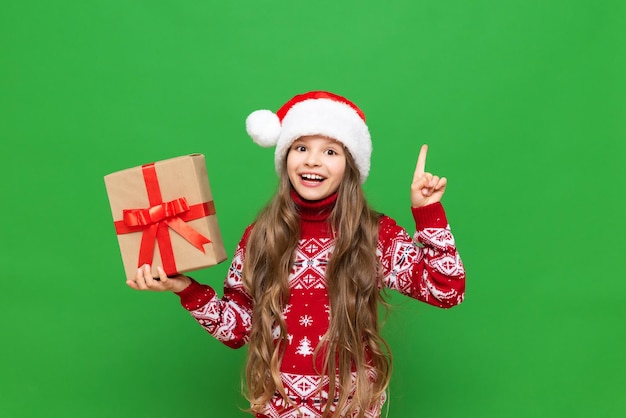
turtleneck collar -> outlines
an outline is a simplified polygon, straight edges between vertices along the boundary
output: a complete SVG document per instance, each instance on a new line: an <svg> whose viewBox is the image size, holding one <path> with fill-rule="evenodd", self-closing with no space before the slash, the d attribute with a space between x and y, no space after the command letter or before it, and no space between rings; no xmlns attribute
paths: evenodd
<svg viewBox="0 0 626 418"><path fill-rule="evenodd" d="M291 191L291 196L297 207L302 221L315 222L326 221L332 210L333 209L337 199L337 194L336 192L323 199L314 201L303 199L293 188Z"/></svg>

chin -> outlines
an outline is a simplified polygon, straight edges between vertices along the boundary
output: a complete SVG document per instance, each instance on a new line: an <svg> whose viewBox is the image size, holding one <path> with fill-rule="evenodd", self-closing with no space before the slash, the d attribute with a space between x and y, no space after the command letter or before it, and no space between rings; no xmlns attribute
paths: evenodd
<svg viewBox="0 0 626 418"><path fill-rule="evenodd" d="M325 191L300 190L297 188L295 189L299 196L306 200L310 200L313 201L317 200L321 200L331 195L332 193Z"/></svg>

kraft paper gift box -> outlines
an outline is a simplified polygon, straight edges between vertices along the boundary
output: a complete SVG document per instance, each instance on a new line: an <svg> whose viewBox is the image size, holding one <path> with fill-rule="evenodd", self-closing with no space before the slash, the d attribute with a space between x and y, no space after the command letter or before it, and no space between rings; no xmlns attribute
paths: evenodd
<svg viewBox="0 0 626 418"><path fill-rule="evenodd" d="M219 229L203 154L191 154L115 172L104 177L126 276L131 279L135 277L138 267L149 263L152 267L152 275L158 277L156 266L162 266L168 276L200 269L214 265L227 259Z"/></svg>

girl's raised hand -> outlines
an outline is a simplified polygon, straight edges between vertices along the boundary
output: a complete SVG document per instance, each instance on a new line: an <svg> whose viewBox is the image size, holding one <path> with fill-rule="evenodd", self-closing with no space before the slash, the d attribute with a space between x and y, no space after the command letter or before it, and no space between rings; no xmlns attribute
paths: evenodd
<svg viewBox="0 0 626 418"><path fill-rule="evenodd" d="M191 282L191 278L181 275L168 277L161 267L157 267L159 275L159 281L152 277L150 266L146 264L138 269L134 280L127 280L126 282L128 286L136 290L166 291L179 292L185 289Z"/></svg>
<svg viewBox="0 0 626 418"><path fill-rule="evenodd" d="M425 143L421 148L416 167L411 188L411 199L412 207L416 208L439 202L444 194L447 183L447 179L444 177L441 178L425 171L426 158L428 147Z"/></svg>

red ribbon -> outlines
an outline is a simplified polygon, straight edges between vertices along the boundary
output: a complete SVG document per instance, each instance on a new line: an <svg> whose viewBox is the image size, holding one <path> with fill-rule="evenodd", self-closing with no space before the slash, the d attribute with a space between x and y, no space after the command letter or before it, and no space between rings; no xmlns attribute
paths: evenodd
<svg viewBox="0 0 626 418"><path fill-rule="evenodd" d="M141 209L129 209L123 210L123 220L114 222L117 234L123 234L143 231L139 254L138 267L147 264L152 264L155 244L157 241L165 274L172 275L178 273L175 261L168 228L175 231L195 247L205 253L203 245L212 242L185 222L215 214L215 209L212 201L197 204L189 206L185 197L178 198L168 202L163 202L157 175L154 163L142 165L142 172L149 200L149 207Z"/></svg>

